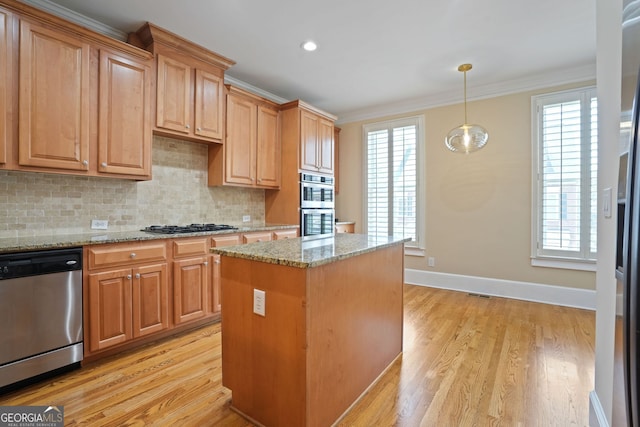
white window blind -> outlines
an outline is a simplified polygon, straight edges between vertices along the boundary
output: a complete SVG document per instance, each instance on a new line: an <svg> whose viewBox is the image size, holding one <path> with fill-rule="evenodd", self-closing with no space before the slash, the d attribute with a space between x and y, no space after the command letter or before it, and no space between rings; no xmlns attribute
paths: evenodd
<svg viewBox="0 0 640 427"><path fill-rule="evenodd" d="M532 97L534 116L534 170L536 175L534 181L534 239L533 257L547 257L583 261L595 260L597 248L597 104L594 88L584 89Z"/></svg>
<svg viewBox="0 0 640 427"><path fill-rule="evenodd" d="M371 235L411 238L412 244L417 246L420 241L419 232L420 202L422 197L419 182L418 151L422 120L418 118L410 118L397 121L366 125L364 130L366 169L366 204L365 208L367 233Z"/></svg>

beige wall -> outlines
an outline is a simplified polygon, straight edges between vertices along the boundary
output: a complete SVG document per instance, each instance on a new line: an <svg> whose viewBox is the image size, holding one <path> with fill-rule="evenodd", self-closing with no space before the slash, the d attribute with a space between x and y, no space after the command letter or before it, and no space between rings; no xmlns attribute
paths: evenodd
<svg viewBox="0 0 640 427"><path fill-rule="evenodd" d="M264 191L229 187L207 187L207 145L180 141L155 136L153 143L153 180L140 182L108 178L80 177L40 173L0 171L0 237L15 237L42 234L57 234L90 232L90 219L109 219L110 229L115 231L136 229L153 224L166 224L181 225L193 223L214 223L241 224L243 215L251 215L252 224L264 224Z"/></svg>
<svg viewBox="0 0 640 427"><path fill-rule="evenodd" d="M426 202L425 239L426 257L405 256L406 268L438 272L562 286L595 290L595 274L590 272L534 267L530 265L531 225L531 95L569 88L564 87L497 97L468 103L469 121L485 126L491 136L485 149L468 156L449 152L444 145L444 138L448 131L463 122L464 114L462 104L434 108L402 116L424 115L426 148L423 152L425 163ZM356 220L356 232L362 232L362 206L363 170L362 126L367 123L388 120L391 116L368 121L340 124L340 193L337 197L337 217L341 220ZM427 257L435 257L435 268L427 267Z"/></svg>

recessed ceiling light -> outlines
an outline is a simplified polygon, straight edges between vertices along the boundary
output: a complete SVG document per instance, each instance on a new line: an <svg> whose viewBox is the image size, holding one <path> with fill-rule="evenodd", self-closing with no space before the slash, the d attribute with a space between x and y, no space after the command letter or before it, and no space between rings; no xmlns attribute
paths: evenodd
<svg viewBox="0 0 640 427"><path fill-rule="evenodd" d="M317 48L317 47L316 43L310 40L302 43L301 46L304 50L311 52L311 51L315 51Z"/></svg>

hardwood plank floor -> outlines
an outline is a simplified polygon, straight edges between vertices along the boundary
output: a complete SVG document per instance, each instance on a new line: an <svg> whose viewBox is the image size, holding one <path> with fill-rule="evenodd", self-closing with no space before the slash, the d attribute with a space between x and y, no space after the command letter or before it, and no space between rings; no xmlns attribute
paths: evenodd
<svg viewBox="0 0 640 427"><path fill-rule="evenodd" d="M588 394L593 388L594 366L595 314L589 311L500 298L484 298L457 292L405 285L405 318L403 354L338 423L342 426L588 426ZM86 366L79 370L0 396L0 405L64 405L66 426L252 426L230 408L231 392L221 386L221 343L220 324L215 324Z"/></svg>

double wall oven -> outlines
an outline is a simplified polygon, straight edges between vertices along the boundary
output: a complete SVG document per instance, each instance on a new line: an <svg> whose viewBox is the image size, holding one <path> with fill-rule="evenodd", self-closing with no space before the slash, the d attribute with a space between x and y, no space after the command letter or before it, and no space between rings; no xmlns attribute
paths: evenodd
<svg viewBox="0 0 640 427"><path fill-rule="evenodd" d="M329 176L301 173L300 176L300 189L301 237L304 239L312 239L332 236L334 232L335 202L334 178Z"/></svg>

